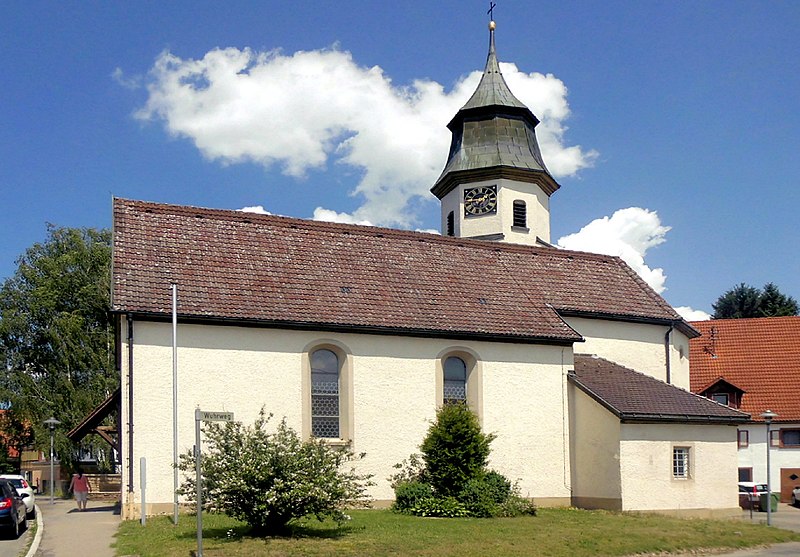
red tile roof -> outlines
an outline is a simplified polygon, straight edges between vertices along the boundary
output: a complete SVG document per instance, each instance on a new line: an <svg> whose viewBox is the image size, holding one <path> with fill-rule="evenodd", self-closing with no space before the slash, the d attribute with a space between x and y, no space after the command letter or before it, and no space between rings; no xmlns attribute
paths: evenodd
<svg viewBox="0 0 800 557"><path fill-rule="evenodd" d="M576 354L574 358L575 371L570 376L570 380L590 396L610 410L624 422L662 422L741 423L747 421L748 415L644 374L592 355Z"/></svg>
<svg viewBox="0 0 800 557"><path fill-rule="evenodd" d="M266 215L115 199L112 310L164 317L171 313L170 283L178 283L179 295L178 313L183 317L233 320L274 326L463 337L482 337L568 343L582 338L561 319L557 312L677 324L692 333L687 323L619 258L564 250L495 243L389 229L328 223Z"/></svg>
<svg viewBox="0 0 800 557"><path fill-rule="evenodd" d="M800 385L800 316L767 318L715 320L692 322L693 326L702 332L702 336L690 341L691 390L698 392L722 378L744 391L741 406L742 410L751 414L754 420L761 421L760 414L769 409L778 414L777 422L800 421L800 397L797 390Z"/></svg>

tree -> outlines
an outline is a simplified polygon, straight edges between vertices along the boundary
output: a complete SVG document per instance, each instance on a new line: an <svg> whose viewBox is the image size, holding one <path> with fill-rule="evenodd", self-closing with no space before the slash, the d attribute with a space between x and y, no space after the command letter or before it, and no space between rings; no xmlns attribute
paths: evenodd
<svg viewBox="0 0 800 557"><path fill-rule="evenodd" d="M48 225L46 241L30 246L17 262L17 271L0 287L0 355L3 367L0 377L0 400L10 403L16 417L33 427L38 448L49 446L49 432L41 423L45 419L53 415L64 424L56 430L59 453L69 464L71 457L71 446L63 434L80 422L90 410L111 392L119 384L113 356L113 329L110 319L110 283L111 233L104 230L65 228Z"/></svg>
<svg viewBox="0 0 800 557"><path fill-rule="evenodd" d="M798 304L795 299L780 292L777 286L772 283L767 283L764 288L760 289L742 283L721 295L713 306L714 311L713 318L720 319L770 317L798 315Z"/></svg>
<svg viewBox="0 0 800 557"><path fill-rule="evenodd" d="M297 433L281 421L274 433L267 432L266 427L271 416L265 416L263 408L253 426L245 426L237 422L206 424L203 429L207 445L201 460L204 509L221 511L232 517L246 522L257 533L271 534L287 531L294 520L313 515L320 520L329 517L340 523L348 519L343 511L349 506L365 506L369 501L365 491L372 483L367 475L359 475L354 469L346 470L347 464L363 457L354 455L351 451L328 446L321 440L302 441ZM179 491L190 501L196 501L195 464L194 452L190 451L181 456L179 467L187 476Z"/></svg>
<svg viewBox="0 0 800 557"><path fill-rule="evenodd" d="M485 470L490 452L490 444L495 436L491 434L484 434L481 430L477 416L464 404L445 404L437 412L436 420L430 427L427 435L420 447L425 464L427 477L435 492L445 496L453 496L459 493L471 479L479 476Z"/></svg>
<svg viewBox="0 0 800 557"><path fill-rule="evenodd" d="M782 294L774 283L769 283L764 286L761 294L759 312L765 317L791 316L798 315L799 311L798 302L792 297Z"/></svg>
<svg viewBox="0 0 800 557"><path fill-rule="evenodd" d="M490 445L495 436L483 433L476 415L463 402L441 406L420 448L422 454L421 458L415 454L402 463L395 465L398 472L388 478L395 491L395 502L392 508L397 512L425 516L452 517L468 516L476 517L513 516L536 513L535 505L520 495L519 488L502 475L487 468Z"/></svg>

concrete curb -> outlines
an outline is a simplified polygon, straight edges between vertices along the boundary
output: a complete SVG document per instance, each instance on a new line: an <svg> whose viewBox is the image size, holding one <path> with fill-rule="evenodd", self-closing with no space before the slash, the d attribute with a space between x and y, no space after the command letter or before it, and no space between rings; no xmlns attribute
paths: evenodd
<svg viewBox="0 0 800 557"><path fill-rule="evenodd" d="M43 533L44 527L44 519L40 509L37 504L35 505L37 526L37 530L32 544L27 553L25 557L34 557L39 547Z"/></svg>

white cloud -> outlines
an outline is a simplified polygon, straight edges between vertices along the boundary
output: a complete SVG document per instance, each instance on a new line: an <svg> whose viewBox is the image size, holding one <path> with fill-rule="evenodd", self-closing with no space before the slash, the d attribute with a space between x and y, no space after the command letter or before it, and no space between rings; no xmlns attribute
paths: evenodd
<svg viewBox="0 0 800 557"><path fill-rule="evenodd" d="M686 306L682 306L674 308L677 313L687 321L703 321L708 320L712 318L712 316L706 312L701 310L696 310L690 307Z"/></svg>
<svg viewBox="0 0 800 557"><path fill-rule="evenodd" d="M131 76L126 76L121 68L117 67L111 74L112 79L125 88L133 90L142 86L142 78L140 75L129 77Z"/></svg>
<svg viewBox="0 0 800 557"><path fill-rule="evenodd" d="M313 220L317 221L350 224L354 224L368 226L372 226L371 222L367 220L359 220L347 213L338 213L334 211L319 207L314 210Z"/></svg>
<svg viewBox="0 0 800 557"><path fill-rule="evenodd" d="M239 211L260 214L270 215L273 214L268 211L261 205L251 206L241 208Z"/></svg>
<svg viewBox="0 0 800 557"><path fill-rule="evenodd" d="M444 165L451 135L445 125L470 96L482 74L476 70L457 82L450 92L434 81L418 80L407 86L395 86L380 67L365 68L355 64L350 53L333 48L285 55L278 51L261 53L246 49L227 48L209 51L201 60L182 59L168 52L161 53L150 72L147 103L136 113L140 119L161 121L172 136L190 138L205 157L227 164L250 162L269 168L276 166L286 175L298 177L333 162L356 168L360 180L348 191L362 203L349 217L358 222L369 221L383 225L410 227L417 221L412 211L403 211L411 200L433 200L429 191ZM516 96L531 107L542 121L537 130L545 161L555 176L569 176L592 164L598 153L564 144L565 121L569 116L566 86L555 76L521 72L512 64L500 64L505 76Z"/></svg>
<svg viewBox="0 0 800 557"><path fill-rule="evenodd" d="M576 233L560 238L557 243L562 248L619 256L641 276L656 292L661 293L665 290L666 276L661 268L651 269L644 260L648 250L664 242L666 234L671 227L662 226L656 211L635 207L617 210L611 217L607 216L593 221Z"/></svg>

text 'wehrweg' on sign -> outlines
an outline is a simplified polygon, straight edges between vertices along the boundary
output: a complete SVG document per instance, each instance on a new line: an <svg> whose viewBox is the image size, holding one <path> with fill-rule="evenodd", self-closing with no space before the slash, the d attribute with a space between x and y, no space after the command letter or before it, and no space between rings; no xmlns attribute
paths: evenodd
<svg viewBox="0 0 800 557"><path fill-rule="evenodd" d="M199 419L202 421L221 421L230 422L234 420L234 416L233 412L222 412L200 411Z"/></svg>

